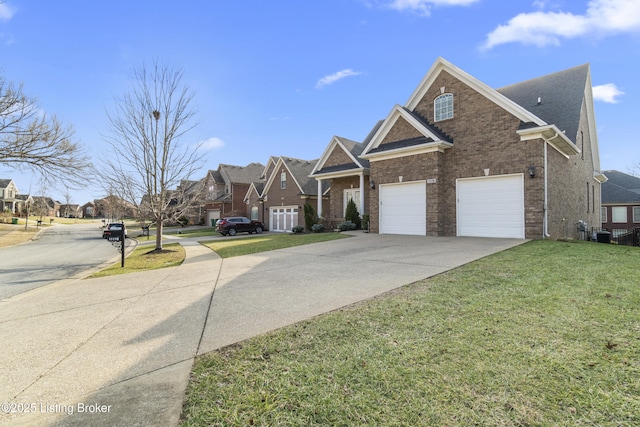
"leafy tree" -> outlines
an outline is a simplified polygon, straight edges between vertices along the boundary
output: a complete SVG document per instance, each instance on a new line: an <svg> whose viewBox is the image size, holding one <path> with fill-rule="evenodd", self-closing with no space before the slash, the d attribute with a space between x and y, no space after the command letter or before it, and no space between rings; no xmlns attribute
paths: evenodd
<svg viewBox="0 0 640 427"><path fill-rule="evenodd" d="M22 85L16 85L8 81L0 75L0 164L16 169L25 168L37 173L44 179L51 182L60 182L67 186L84 186L91 163L79 144L73 141L74 132L71 126L65 126L53 116L49 116L43 112L36 99L24 94Z"/></svg>
<svg viewBox="0 0 640 427"><path fill-rule="evenodd" d="M358 229L360 226L360 222L361 222L359 213L356 206L355 202L350 198L348 203L347 204L345 216L345 221L349 221L355 224Z"/></svg>
<svg viewBox="0 0 640 427"><path fill-rule="evenodd" d="M181 70L155 62L150 68L142 66L134 70L134 83L131 91L115 99L115 108L107 114L110 131L108 141L112 148L109 152L102 175L105 189L111 189L139 210L156 225L156 250L162 250L162 230L165 223L179 219L197 199L182 194L178 188L181 181L189 178L202 166L201 143L195 146L185 143L184 136L196 126L193 122L194 111L191 107L193 94L183 81L184 77Z"/></svg>
<svg viewBox="0 0 640 427"><path fill-rule="evenodd" d="M305 203L304 208L304 213L305 225L307 230L311 231L313 225L317 223L318 223L319 219L317 215L316 211L312 205L308 203Z"/></svg>

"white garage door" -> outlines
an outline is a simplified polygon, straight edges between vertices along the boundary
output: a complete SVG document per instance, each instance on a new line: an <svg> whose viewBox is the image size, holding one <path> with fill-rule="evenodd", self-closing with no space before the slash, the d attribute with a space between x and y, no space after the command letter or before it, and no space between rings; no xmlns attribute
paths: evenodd
<svg viewBox="0 0 640 427"><path fill-rule="evenodd" d="M270 231L281 232L290 232L294 226L298 226L298 210L297 206L283 206L281 207L270 207Z"/></svg>
<svg viewBox="0 0 640 427"><path fill-rule="evenodd" d="M492 177L486 177L470 179L457 179L457 236L464 236L514 238L524 238L524 205L523 174Z"/></svg>
<svg viewBox="0 0 640 427"><path fill-rule="evenodd" d="M426 235L426 182L423 181L398 184L388 184L380 185L379 204L380 219L379 230L380 234L393 234Z"/></svg>

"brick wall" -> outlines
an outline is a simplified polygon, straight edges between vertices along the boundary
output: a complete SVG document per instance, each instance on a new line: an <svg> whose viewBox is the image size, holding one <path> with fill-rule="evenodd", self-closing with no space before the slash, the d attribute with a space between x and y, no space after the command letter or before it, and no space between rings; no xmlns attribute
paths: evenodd
<svg viewBox="0 0 640 427"><path fill-rule="evenodd" d="M412 126L403 118L399 117L395 124L385 137L381 143L381 145L391 142L409 139L422 136L423 135L419 132Z"/></svg>
<svg viewBox="0 0 640 427"><path fill-rule="evenodd" d="M273 182L268 191L267 196L267 200L265 203L265 224L270 230L269 217L269 208L277 206L294 206L298 207L298 225L304 226L304 212L302 207L305 202L300 196L300 190L295 181L286 168L282 167L272 172L275 176ZM281 173L286 172L286 189L281 189Z"/></svg>
<svg viewBox="0 0 640 427"><path fill-rule="evenodd" d="M265 218L266 214L264 212L264 204L260 200L258 194L253 190L249 195L248 199L246 215L249 218L251 218L251 211L254 206L258 209L258 221L265 223Z"/></svg>
<svg viewBox="0 0 640 427"><path fill-rule="evenodd" d="M516 133L521 121L448 73L443 71L416 107L415 111L430 122L433 122L433 100L442 93L440 88L444 87L444 93L454 93L454 117L434 124L453 140L453 148L444 151L375 162L371 166L371 178L378 184L398 181L398 176L403 175L403 182L436 178L436 184L427 184L427 234L432 235L456 235L456 179L484 176L487 168L490 176L519 173L526 173L528 166L533 165L541 172L542 147L523 143ZM525 231L527 237L539 237L542 232L542 179L526 179L525 184L525 213L528 225ZM411 133L404 127L411 127L408 123L399 120L390 133L402 138L411 137ZM372 226L378 231L378 203L377 192L372 192L371 201Z"/></svg>
<svg viewBox="0 0 640 427"><path fill-rule="evenodd" d="M427 235L441 235L443 218L441 200L442 187L440 184L442 176L442 163L443 153L435 152L393 159L372 162L370 179L376 183L376 189L370 191L370 209L371 231L375 233L379 233L379 186L383 184L400 182L400 176L402 176L402 182L422 181L430 179L436 179L436 183L426 185L427 210L425 214L427 222Z"/></svg>
<svg viewBox="0 0 640 427"><path fill-rule="evenodd" d="M327 159L323 167L327 167L341 165L350 165L354 164L353 160L349 156L344 150L336 146Z"/></svg>
<svg viewBox="0 0 640 427"><path fill-rule="evenodd" d="M344 204L344 190L352 188L357 189L360 185L360 176L350 176L352 177L336 178L331 181L331 185L329 205L324 211L329 213L324 218L329 222L329 226L332 227L341 222L344 221L344 215L346 207ZM365 175L364 186L364 194L365 204L364 211L359 212L362 218L362 215L370 212L370 195L369 177Z"/></svg>
<svg viewBox="0 0 640 427"><path fill-rule="evenodd" d="M549 146L548 154L549 179L548 183L549 191L549 231L552 238L574 238L578 236L576 223L580 220L586 221L589 229L593 227L600 228L600 218L601 194L600 185L593 177L594 165L585 105L583 103L581 122L575 140L578 147L582 149L582 153L572 156L568 159Z"/></svg>

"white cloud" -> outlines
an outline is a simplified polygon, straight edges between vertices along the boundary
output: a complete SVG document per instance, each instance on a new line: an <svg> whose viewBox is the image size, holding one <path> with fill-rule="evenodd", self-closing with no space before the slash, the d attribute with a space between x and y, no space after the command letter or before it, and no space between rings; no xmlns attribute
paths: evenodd
<svg viewBox="0 0 640 427"><path fill-rule="evenodd" d="M602 101L606 103L615 103L619 102L618 97L625 94L624 92L618 89L616 85L612 83L608 83L603 85L593 86L592 91L594 100Z"/></svg>
<svg viewBox="0 0 640 427"><path fill-rule="evenodd" d="M15 10L11 8L5 3L0 3L0 21L7 21L11 19L15 13Z"/></svg>
<svg viewBox="0 0 640 427"><path fill-rule="evenodd" d="M466 6L475 3L480 0L393 0L387 6L391 8L400 11L405 11L416 12L425 16L430 16L430 11L433 6Z"/></svg>
<svg viewBox="0 0 640 427"><path fill-rule="evenodd" d="M640 32L640 0L590 0L586 11L584 15L561 12L546 12L542 11L520 14L510 20L505 24L499 26L488 35L483 48L490 49L501 44L516 42L524 44L532 44L540 47L548 45L559 45L562 38L573 38L587 35L629 32ZM543 4L537 1L536 6L540 6Z"/></svg>
<svg viewBox="0 0 640 427"><path fill-rule="evenodd" d="M223 147L224 146L224 142L219 138L216 137L212 137L200 142L200 147L204 150L210 151L218 149Z"/></svg>
<svg viewBox="0 0 640 427"><path fill-rule="evenodd" d="M325 86L330 85L338 81L347 77L353 76L357 76L362 74L361 72L355 71L352 69L346 69L337 72L333 74L325 76L318 80L316 84L316 89L320 89Z"/></svg>

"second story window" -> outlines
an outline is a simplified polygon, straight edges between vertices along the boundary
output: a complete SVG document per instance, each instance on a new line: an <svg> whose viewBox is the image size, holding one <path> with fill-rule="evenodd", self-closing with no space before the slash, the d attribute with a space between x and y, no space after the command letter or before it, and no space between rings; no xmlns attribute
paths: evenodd
<svg viewBox="0 0 640 427"><path fill-rule="evenodd" d="M282 172L281 175L280 181L281 187L281 189L286 189L286 172Z"/></svg>
<svg viewBox="0 0 640 427"><path fill-rule="evenodd" d="M453 118L453 94L448 93L438 96L434 101L434 121L439 121Z"/></svg>

